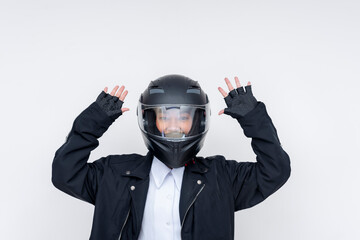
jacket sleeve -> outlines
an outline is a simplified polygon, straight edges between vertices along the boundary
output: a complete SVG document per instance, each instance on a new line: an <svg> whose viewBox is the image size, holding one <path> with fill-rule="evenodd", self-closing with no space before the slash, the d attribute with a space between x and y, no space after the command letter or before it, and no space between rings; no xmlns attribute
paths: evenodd
<svg viewBox="0 0 360 240"><path fill-rule="evenodd" d="M259 101L256 107L250 112L243 117L237 119L243 129L245 135L252 138L251 145L256 155L256 162L239 162L232 160L224 162L228 173L234 196L235 206L235 211L251 207L259 203L276 191L286 182L290 175L291 170L290 165L290 160L288 155L283 149L279 140L276 129L267 113L266 108L264 103Z"/></svg>
<svg viewBox="0 0 360 240"><path fill-rule="evenodd" d="M66 139L66 141L55 153L52 165L52 182L55 187L68 194L84 201L95 204L96 195L98 186L104 171L104 167L108 161L108 157L101 158L91 163L87 163L91 151L96 148L99 144L98 140L113 122L99 106L95 101L77 117L74 122L71 130Z"/></svg>

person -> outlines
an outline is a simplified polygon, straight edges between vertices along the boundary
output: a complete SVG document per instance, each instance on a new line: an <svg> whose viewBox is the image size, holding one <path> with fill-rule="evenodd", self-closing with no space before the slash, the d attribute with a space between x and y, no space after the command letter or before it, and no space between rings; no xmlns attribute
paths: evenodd
<svg viewBox="0 0 360 240"><path fill-rule="evenodd" d="M239 79L235 77L236 89L226 77L229 94L219 87L227 107L218 113L228 115L237 120L247 138L252 138L251 145L256 155L256 162L241 162L226 159L221 155L206 157L197 156L204 143L209 127L211 114L208 97L197 81L181 75L166 75L151 82L140 97L136 111L140 130L148 152L146 156L135 154L108 155L92 162L87 162L90 154L99 144L98 140L116 119L130 109L121 107L128 92L124 87L116 86L109 95L107 86L92 104L85 109L75 120L64 144L56 151L52 166L52 182L54 186L64 192L95 206L90 239L154 239L158 240L165 239L234 239L234 212L249 208L263 201L280 188L288 180L291 170L289 156L283 149L272 121L266 110L265 104L254 97L250 81L245 88L241 85ZM219 139L219 144L224 143L227 139ZM236 129L231 134L240 134ZM125 145L118 149L126 149Z"/></svg>

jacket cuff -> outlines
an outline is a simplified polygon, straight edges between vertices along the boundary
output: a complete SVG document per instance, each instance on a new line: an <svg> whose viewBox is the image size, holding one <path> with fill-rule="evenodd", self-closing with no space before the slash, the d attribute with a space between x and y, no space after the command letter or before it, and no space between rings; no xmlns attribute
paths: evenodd
<svg viewBox="0 0 360 240"><path fill-rule="evenodd" d="M107 115L96 102L93 102L93 103L80 113L80 114L75 120L73 126L73 128L70 133L69 136L71 136L73 132L76 132L80 134L86 134L91 133L91 135L97 138L101 137L103 134L109 127L114 121L114 120Z"/></svg>
<svg viewBox="0 0 360 240"><path fill-rule="evenodd" d="M100 107L98 103L94 102L86 109L90 111L88 112L86 117L89 118L89 117L95 119L96 119L97 123L102 126L105 127L109 127L115 120L106 114L106 112Z"/></svg>

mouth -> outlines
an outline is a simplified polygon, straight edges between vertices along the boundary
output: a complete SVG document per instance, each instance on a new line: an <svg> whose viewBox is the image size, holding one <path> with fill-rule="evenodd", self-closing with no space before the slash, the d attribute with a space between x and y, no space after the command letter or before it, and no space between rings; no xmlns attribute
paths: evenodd
<svg viewBox="0 0 360 240"><path fill-rule="evenodd" d="M185 134L182 132L168 132L170 133L166 133L165 136L165 137L172 138L181 138L185 137Z"/></svg>

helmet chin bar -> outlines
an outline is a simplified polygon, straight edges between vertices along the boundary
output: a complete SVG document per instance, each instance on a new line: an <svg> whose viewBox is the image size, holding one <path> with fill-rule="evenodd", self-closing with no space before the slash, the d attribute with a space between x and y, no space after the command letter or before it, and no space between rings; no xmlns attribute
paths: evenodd
<svg viewBox="0 0 360 240"><path fill-rule="evenodd" d="M158 136L152 135L142 131L142 135L146 145L149 150L162 162L169 167L173 168L177 168L182 167L195 156L199 152L203 145L205 138L206 132L202 134L192 137L184 138L178 141L170 141Z"/></svg>

